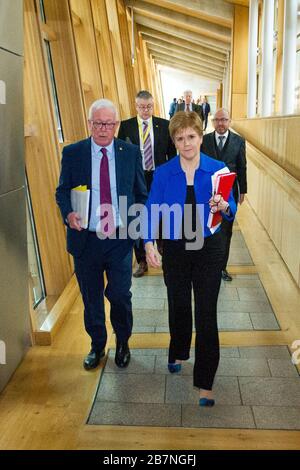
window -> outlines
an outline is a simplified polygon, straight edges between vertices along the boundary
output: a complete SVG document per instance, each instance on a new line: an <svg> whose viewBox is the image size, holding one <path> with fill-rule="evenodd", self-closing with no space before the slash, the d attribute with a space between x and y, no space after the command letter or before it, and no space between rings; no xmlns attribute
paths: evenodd
<svg viewBox="0 0 300 470"><path fill-rule="evenodd" d="M33 302L33 308L36 308L39 304L45 297L45 291L44 282L37 240L35 226L32 209L31 202L28 185L26 180L26 196L27 202L26 206L27 220L27 243L28 257L29 279Z"/></svg>

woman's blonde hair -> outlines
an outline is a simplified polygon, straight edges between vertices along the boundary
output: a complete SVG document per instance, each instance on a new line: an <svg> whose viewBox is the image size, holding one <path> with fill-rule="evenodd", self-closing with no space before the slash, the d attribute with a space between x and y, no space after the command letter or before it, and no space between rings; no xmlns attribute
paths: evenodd
<svg viewBox="0 0 300 470"><path fill-rule="evenodd" d="M196 112L191 112L179 111L174 115L170 121L169 126L169 132L172 139L174 142L175 135L180 131L184 129L191 128L195 130L200 137L204 136L203 135L203 129L202 122L199 116Z"/></svg>

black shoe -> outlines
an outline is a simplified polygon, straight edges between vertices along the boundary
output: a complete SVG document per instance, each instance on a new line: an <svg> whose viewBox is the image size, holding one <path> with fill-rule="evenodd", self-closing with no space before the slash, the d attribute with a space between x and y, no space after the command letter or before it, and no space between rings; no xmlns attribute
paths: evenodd
<svg viewBox="0 0 300 470"><path fill-rule="evenodd" d="M120 368L126 368L128 365L130 361L130 351L128 346L128 342L117 342L116 349L115 357L115 361L116 365Z"/></svg>
<svg viewBox="0 0 300 470"><path fill-rule="evenodd" d="M87 356L85 358L83 364L85 370L90 370L95 368L99 365L100 361L105 355L105 350L103 350L100 352L98 352L91 350Z"/></svg>
<svg viewBox="0 0 300 470"><path fill-rule="evenodd" d="M222 270L222 279L225 281L232 281L232 276L230 276L228 272L226 271L228 270Z"/></svg>
<svg viewBox="0 0 300 470"><path fill-rule="evenodd" d="M143 276L145 272L149 271L148 270L148 266L146 262L145 261L141 261L143 262L140 262L138 267L134 274L133 272L133 277L138 278Z"/></svg>

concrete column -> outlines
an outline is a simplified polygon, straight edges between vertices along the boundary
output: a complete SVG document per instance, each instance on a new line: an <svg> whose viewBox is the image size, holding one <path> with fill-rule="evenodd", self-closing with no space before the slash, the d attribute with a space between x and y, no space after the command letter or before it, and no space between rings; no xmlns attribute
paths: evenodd
<svg viewBox="0 0 300 470"><path fill-rule="evenodd" d="M247 92L248 96L247 107L247 114L248 118L255 117L256 115L256 104L257 82L256 78L257 52L257 45L258 23L258 0L250 0L249 9L249 25L248 58L248 77Z"/></svg>
<svg viewBox="0 0 300 470"><path fill-rule="evenodd" d="M261 106L261 117L271 116L272 111L273 65L273 36L274 14L274 0L264 0L263 9L262 39L262 66L261 75L262 83Z"/></svg>
<svg viewBox="0 0 300 470"><path fill-rule="evenodd" d="M283 69L282 92L282 115L293 114L294 110L295 91L296 79L296 51L297 29L297 0L285 0L284 23L283 53Z"/></svg>

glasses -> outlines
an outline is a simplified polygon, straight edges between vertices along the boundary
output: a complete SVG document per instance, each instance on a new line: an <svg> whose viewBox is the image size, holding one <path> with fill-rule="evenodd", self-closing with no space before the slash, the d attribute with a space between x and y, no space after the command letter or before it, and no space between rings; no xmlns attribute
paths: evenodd
<svg viewBox="0 0 300 470"><path fill-rule="evenodd" d="M226 122L230 120L227 118L219 118L221 119L214 118L213 121L219 123L217 122L221 123L225 123Z"/></svg>
<svg viewBox="0 0 300 470"><path fill-rule="evenodd" d="M153 105L141 106L143 105L137 105L138 109L143 110L147 111L145 110L148 110L149 111L153 109Z"/></svg>
<svg viewBox="0 0 300 470"><path fill-rule="evenodd" d="M95 121L91 121L94 129L103 129L103 128L111 130L114 128L117 123L118 122L107 122Z"/></svg>

